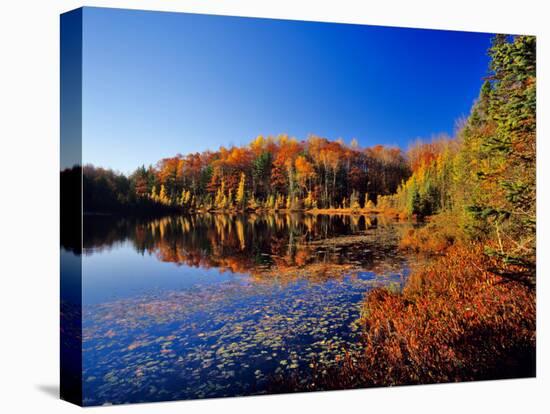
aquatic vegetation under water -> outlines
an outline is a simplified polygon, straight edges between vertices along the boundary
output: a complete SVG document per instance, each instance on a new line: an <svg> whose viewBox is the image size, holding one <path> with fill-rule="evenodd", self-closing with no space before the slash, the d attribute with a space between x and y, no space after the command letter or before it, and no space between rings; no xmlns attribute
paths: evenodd
<svg viewBox="0 0 550 414"><path fill-rule="evenodd" d="M118 403L135 401L214 397L267 393L274 376L298 372L304 383L308 382L312 364L335 365L346 350L356 348L360 334L356 321L360 314L361 302L366 291L392 282L402 284L406 277L406 272L378 276L370 272L362 272L320 282L301 280L290 282L257 283L245 277L218 284L214 290L211 286L198 285L191 289L144 296L87 306L84 316L84 388L87 405L109 402Z"/></svg>

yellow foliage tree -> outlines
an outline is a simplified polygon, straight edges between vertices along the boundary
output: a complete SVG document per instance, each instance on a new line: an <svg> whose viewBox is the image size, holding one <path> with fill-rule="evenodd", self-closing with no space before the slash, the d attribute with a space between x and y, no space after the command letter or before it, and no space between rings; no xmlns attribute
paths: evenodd
<svg viewBox="0 0 550 414"><path fill-rule="evenodd" d="M248 202L249 209L250 208L254 210L258 208L259 206L257 201L255 197L253 195Z"/></svg>
<svg viewBox="0 0 550 414"><path fill-rule="evenodd" d="M375 205L374 204L371 200L367 200L365 204L365 210L373 210L375 209Z"/></svg>
<svg viewBox="0 0 550 414"><path fill-rule="evenodd" d="M271 209L275 208L275 197L273 195L269 195L269 196L266 201L266 207L267 209Z"/></svg>
<svg viewBox="0 0 550 414"><path fill-rule="evenodd" d="M225 207L226 203L225 190L225 182L222 178L221 186L217 189L215 200L214 199L215 208L220 209L226 208Z"/></svg>
<svg viewBox="0 0 550 414"><path fill-rule="evenodd" d="M233 191L231 188L228 193L228 196L226 200L225 206L226 208L230 208L233 207Z"/></svg>
<svg viewBox="0 0 550 414"><path fill-rule="evenodd" d="M358 194L354 189L350 197L350 205L349 207L353 210L359 210L361 206L360 207L359 196Z"/></svg>
<svg viewBox="0 0 550 414"><path fill-rule="evenodd" d="M161 187L159 195L159 201L163 204L167 205L170 204L170 200L167 195L166 192L165 186L163 185L161 185Z"/></svg>
<svg viewBox="0 0 550 414"><path fill-rule="evenodd" d="M312 191L308 191L307 196L304 200L304 206L307 210L308 209L314 208L315 201L312 194Z"/></svg>
<svg viewBox="0 0 550 414"><path fill-rule="evenodd" d="M187 190L183 189L180 197L179 200L180 205L191 207L189 206L191 199L191 194L190 190Z"/></svg>
<svg viewBox="0 0 550 414"><path fill-rule="evenodd" d="M239 184L237 189L236 198L237 207L244 208L246 202L245 191L245 182L246 178L244 172L242 172L240 178Z"/></svg>
<svg viewBox="0 0 550 414"><path fill-rule="evenodd" d="M281 194L277 194L275 205L275 209L279 209L283 208L285 204L284 200L284 196Z"/></svg>

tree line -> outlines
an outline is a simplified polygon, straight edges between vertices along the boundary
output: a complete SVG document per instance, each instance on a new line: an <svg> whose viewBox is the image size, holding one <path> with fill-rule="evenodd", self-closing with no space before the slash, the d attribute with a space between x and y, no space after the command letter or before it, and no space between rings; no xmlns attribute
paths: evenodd
<svg viewBox="0 0 550 414"><path fill-rule="evenodd" d="M83 166L84 208L89 211L120 211L153 207L190 210L242 210L253 209L293 210L319 208L362 208L375 202L378 197L395 193L401 182L410 176L411 170L406 155L398 148L379 145L361 149L355 139L348 145L341 140L333 141L315 135L301 141L283 134L276 137L257 137L247 146L222 147L217 151L206 151L162 159L154 166L141 166L128 176L106 169L89 165Z"/></svg>

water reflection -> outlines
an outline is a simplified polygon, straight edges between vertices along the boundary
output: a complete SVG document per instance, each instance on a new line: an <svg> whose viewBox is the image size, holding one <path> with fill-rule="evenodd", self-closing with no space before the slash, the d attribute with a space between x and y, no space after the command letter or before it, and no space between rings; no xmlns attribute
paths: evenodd
<svg viewBox="0 0 550 414"><path fill-rule="evenodd" d="M84 401L86 405L259 394L267 393L272 375L298 373L302 381L307 381L311 364L319 362L330 365L340 358L344 349L358 346L359 333L355 324L364 294L374 287L390 283L403 284L408 273L407 260L395 247L402 225L364 216L317 216L297 215L216 215L164 217L150 220L133 218L87 217L84 222L83 275L83 355Z"/></svg>
<svg viewBox="0 0 550 414"><path fill-rule="evenodd" d="M318 277L335 276L335 270L358 269L379 272L387 270L388 266L401 265L401 258L395 248L397 237L396 224L377 217L361 216L339 216L290 214L280 215L225 215L208 214L168 217L151 220L99 217L90 217L85 220L84 233L84 253L88 255L119 246L128 240L137 253L154 255L159 261L205 269L216 268L222 272L245 273L259 278L263 276L280 277Z"/></svg>

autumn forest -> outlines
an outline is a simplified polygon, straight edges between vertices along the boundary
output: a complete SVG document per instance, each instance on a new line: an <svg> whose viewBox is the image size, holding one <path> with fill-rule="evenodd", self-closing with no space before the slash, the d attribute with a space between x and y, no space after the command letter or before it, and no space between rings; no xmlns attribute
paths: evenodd
<svg viewBox="0 0 550 414"><path fill-rule="evenodd" d="M325 276L329 264L341 266L344 256L358 265L367 252L377 251L365 234L390 221L399 261L404 253L412 265L403 285L376 286L360 301L359 340L325 367L322 360L307 363L309 380L287 366L302 367L284 358L266 381L268 392L319 390L534 376L535 370L536 324L536 39L531 36L495 36L489 49L490 63L486 77L479 80L480 92L467 117L457 120L455 136L439 135L412 143L407 149L383 145L363 147L356 141L332 140L314 135L298 139L287 135L257 136L249 144L164 158L154 165L141 166L128 175L89 164L82 168L84 213L91 217L106 213L117 217L136 217L136 224L124 222L125 231L131 232L134 244L144 245L164 262L225 267L237 272L251 272L260 280L298 273L315 279L321 266ZM326 254L329 236L322 232L325 216L339 216L336 226L349 226L340 239L330 239L330 260L316 261L315 276L311 256ZM270 224L270 215L288 215L283 224ZM267 253L248 254L261 244L273 259L265 265ZM374 272L381 272L380 257L368 261ZM139 222L143 216L155 216L154 224L144 225ZM193 237L184 235L194 227L198 229ZM208 226L219 231L210 238ZM163 219L180 216L200 218ZM170 243L168 233L177 234ZM220 217L236 217L233 222Z"/></svg>
<svg viewBox="0 0 550 414"><path fill-rule="evenodd" d="M411 175L411 167L400 149L381 146L363 149L353 140L349 146L342 141L331 141L313 135L304 141L282 135L277 137L258 137L245 147L220 148L216 153L210 151L163 159L154 167L140 167L127 178L108 170L86 166L84 172L88 190L86 194L90 209L137 208L145 202L188 211L222 211L289 210L341 208L360 209L367 206L373 207L378 197L395 193L400 184Z"/></svg>

